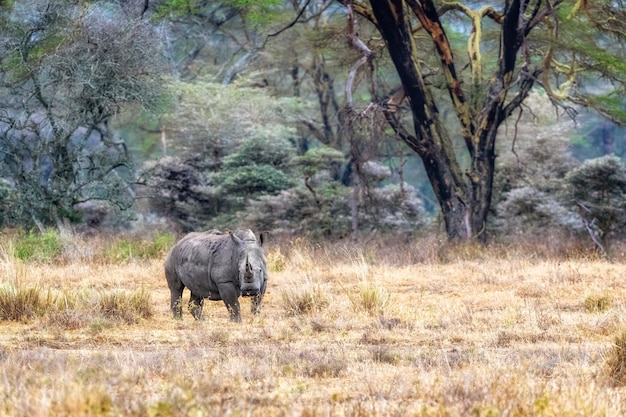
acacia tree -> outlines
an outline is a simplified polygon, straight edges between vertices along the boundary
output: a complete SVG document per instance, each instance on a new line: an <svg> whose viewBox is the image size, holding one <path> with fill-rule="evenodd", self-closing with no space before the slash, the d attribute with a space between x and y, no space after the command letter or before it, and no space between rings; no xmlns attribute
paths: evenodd
<svg viewBox="0 0 626 417"><path fill-rule="evenodd" d="M623 44L626 37L626 7L623 1L553 0L507 0L488 5L481 1L385 0L358 1L340 0L349 9L375 25L385 41L387 51L397 71L401 85L389 99L382 101L387 121L399 138L421 157L442 213L448 237L452 239L483 239L492 196L498 129L507 118L519 112L533 87L542 87L554 103L570 113L576 112L572 104L592 107L613 121L625 121L624 100L626 73ZM444 105L453 109L469 162L464 171L449 124L439 111ZM492 57L483 54L483 48L488 42L483 36L486 27L496 27L497 53ZM362 51L365 59L371 59L371 52L358 37L348 24L353 46ZM456 51L448 34L452 31L467 38L466 51ZM398 106L406 97L414 126L408 126L399 115ZM429 53L439 58L436 70L417 40L418 35L430 43ZM447 93L447 104L437 90L440 84ZM455 18L453 26L444 26L447 17ZM461 77L465 67L469 69L468 81ZM441 84L430 81L441 74Z"/></svg>
<svg viewBox="0 0 626 417"><path fill-rule="evenodd" d="M132 1L123 6L113 1L99 1L86 4L61 0L25 0L0 7L0 158L0 176L7 178L18 196L11 208L12 219L16 224L44 226L64 224L68 220L76 220L76 205L97 199L127 209L133 202L134 195L129 186L131 181L131 162L123 139L115 137L109 126L111 119L126 106L134 105L137 113L144 107L156 106L160 99L158 45L150 25L137 14Z"/></svg>

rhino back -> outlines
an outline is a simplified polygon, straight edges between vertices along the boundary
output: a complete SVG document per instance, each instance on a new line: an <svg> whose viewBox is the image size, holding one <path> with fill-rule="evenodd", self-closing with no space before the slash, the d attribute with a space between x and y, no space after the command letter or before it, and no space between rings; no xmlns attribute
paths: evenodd
<svg viewBox="0 0 626 417"><path fill-rule="evenodd" d="M217 292L217 283L236 280L238 275L236 260L234 260L234 248L229 235L217 235L209 233L193 233L188 235L179 242L172 251L172 257L178 277L183 284L193 292L205 297Z"/></svg>

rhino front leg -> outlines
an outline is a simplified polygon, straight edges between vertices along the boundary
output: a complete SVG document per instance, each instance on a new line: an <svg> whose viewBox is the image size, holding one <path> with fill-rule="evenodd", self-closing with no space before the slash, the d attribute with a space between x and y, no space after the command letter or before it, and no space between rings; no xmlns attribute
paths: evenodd
<svg viewBox="0 0 626 417"><path fill-rule="evenodd" d="M227 308L230 314L230 321L233 322L241 322L240 311L240 305L238 300L236 300L231 304L226 304L226 300L225 303Z"/></svg>
<svg viewBox="0 0 626 417"><path fill-rule="evenodd" d="M241 322L240 311L240 306L238 298L239 294L237 289L234 284L230 283L222 283L218 285L220 296L224 302L230 314L230 321L235 322Z"/></svg>
<svg viewBox="0 0 626 417"><path fill-rule="evenodd" d="M193 317L197 320L203 320L203 311L202 313L203 308L204 298L191 293L189 304L189 310Z"/></svg>
<svg viewBox="0 0 626 417"><path fill-rule="evenodd" d="M258 294L260 295L255 296L252 298L251 307L251 312L256 315L256 314L260 313L263 296L263 294Z"/></svg>
<svg viewBox="0 0 626 417"><path fill-rule="evenodd" d="M253 314L257 315L260 311L264 294L266 289L267 283L266 279L262 284L261 288L260 293L252 298L251 306L251 310Z"/></svg>

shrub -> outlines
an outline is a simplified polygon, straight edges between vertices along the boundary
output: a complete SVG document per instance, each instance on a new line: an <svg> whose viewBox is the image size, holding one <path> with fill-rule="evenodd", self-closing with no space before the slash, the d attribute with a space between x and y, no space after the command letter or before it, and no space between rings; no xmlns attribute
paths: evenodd
<svg viewBox="0 0 626 417"><path fill-rule="evenodd" d="M543 230L547 228L575 231L580 230L582 225L578 216L559 202L555 196L533 187L528 186L514 189L505 194L503 200L497 205L497 216L496 223L500 229L509 233L521 233L537 227Z"/></svg>
<svg viewBox="0 0 626 417"><path fill-rule="evenodd" d="M263 196L250 202L249 209L243 215L243 221L260 230L271 230L278 234L306 236L314 240L345 237L351 233L351 223L350 202L353 192L352 188L344 186L336 181L328 181L318 186L314 193L302 186L283 191L275 196ZM363 201L359 202L359 230L364 231L378 230L382 232L407 234L420 230L428 224L428 217L421 199L414 188L406 184L404 186L390 185L380 188L370 188Z"/></svg>
<svg viewBox="0 0 626 417"><path fill-rule="evenodd" d="M146 163L142 170L141 175L145 179L144 186L141 190L142 196L147 197L150 209L159 215L164 217L184 231L190 231L196 229L199 225L218 213L218 206L220 202L216 197L214 188L209 186L208 180L201 167L196 166L195 162L183 160L177 157L166 157L157 162L153 161Z"/></svg>
<svg viewBox="0 0 626 417"><path fill-rule="evenodd" d="M586 161L580 166L568 173L565 179L567 186L567 196L573 205L583 208L582 213L589 223L595 223L602 233L606 233L621 230L626 223L626 170L621 160L615 156L607 156Z"/></svg>
<svg viewBox="0 0 626 417"><path fill-rule="evenodd" d="M252 164L252 165L225 170L215 175L213 179L219 184L219 190L224 196L229 198L236 197L245 197L257 195L274 195L293 186L294 182L288 174L270 165L258 165Z"/></svg>

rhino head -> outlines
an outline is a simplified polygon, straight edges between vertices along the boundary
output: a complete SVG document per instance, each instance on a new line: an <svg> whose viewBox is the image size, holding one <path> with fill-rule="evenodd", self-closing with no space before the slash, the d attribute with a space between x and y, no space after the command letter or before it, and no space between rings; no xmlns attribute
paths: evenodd
<svg viewBox="0 0 626 417"><path fill-rule="evenodd" d="M256 296L260 294L263 286L267 279L266 264L261 239L261 244L258 243L255 236L249 229L244 232L236 234L231 233L231 237L237 246L239 255L238 258L239 282L239 286L242 296L247 297Z"/></svg>

